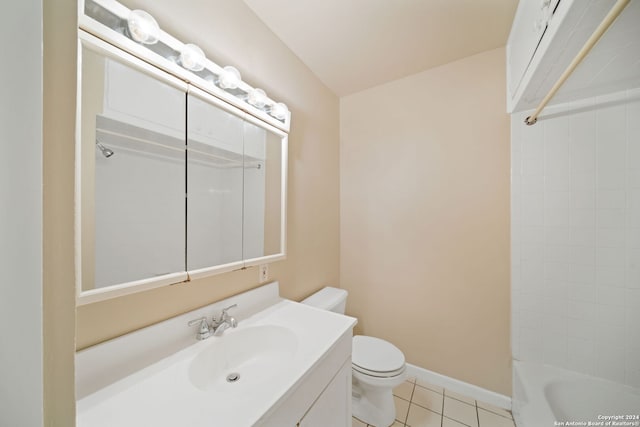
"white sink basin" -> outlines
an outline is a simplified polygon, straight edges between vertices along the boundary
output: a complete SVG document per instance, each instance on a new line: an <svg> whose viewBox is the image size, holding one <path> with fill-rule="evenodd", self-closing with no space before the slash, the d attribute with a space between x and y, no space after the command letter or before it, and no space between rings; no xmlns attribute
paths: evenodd
<svg viewBox="0 0 640 427"><path fill-rule="evenodd" d="M89 382L83 389L94 388L77 401L77 426L82 427L133 427L144 426L165 427L257 426L263 424L294 396L306 399L305 394L296 395L306 383L305 379L323 361L338 370L344 359L324 359L339 339L349 333L356 320L278 298L277 302L238 320L238 328L225 330L220 336L214 336L202 341L195 341L195 330L186 327L189 320L214 313L219 313L219 309L188 313L86 350L85 358L91 356L95 384L106 383L98 387ZM218 303L222 307L238 302L239 307L246 303L236 300ZM234 373L240 375L236 382L227 382L227 376ZM296 419L300 420L309 406L301 407ZM296 425L287 422L273 425ZM350 350L350 338L347 345Z"/></svg>
<svg viewBox="0 0 640 427"><path fill-rule="evenodd" d="M259 325L236 330L228 328L222 335L209 338L207 343L194 358L191 362L188 371L189 379L193 385L204 391L214 391L226 394L237 392L246 392L280 374L291 363L298 348L298 340L296 336L291 330L281 326L271 325Z"/></svg>

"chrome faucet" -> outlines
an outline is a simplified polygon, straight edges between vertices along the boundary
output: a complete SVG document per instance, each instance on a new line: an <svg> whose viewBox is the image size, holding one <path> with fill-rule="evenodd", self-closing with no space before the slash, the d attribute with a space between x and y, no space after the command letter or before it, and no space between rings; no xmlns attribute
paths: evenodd
<svg viewBox="0 0 640 427"><path fill-rule="evenodd" d="M212 335L212 331L207 321L206 317L200 317L202 318L195 319L188 322L188 326L193 326L200 321L199 328L196 338L198 340L203 340L208 338Z"/></svg>
<svg viewBox="0 0 640 427"><path fill-rule="evenodd" d="M208 323L206 317L203 317L189 321L187 325L192 326L199 323L199 328L196 337L197 340L203 340L215 335L218 335L228 328L230 327L235 328L237 327L237 323L236 319L228 315L228 310L237 307L237 303L223 309L220 316L219 321L213 316L211 324Z"/></svg>
<svg viewBox="0 0 640 427"><path fill-rule="evenodd" d="M237 307L237 303L223 309L219 319L213 318L212 321L211 327L213 331L213 335L217 335L221 333L225 330L230 327L235 328L237 327L237 322L235 318L228 315L228 310Z"/></svg>

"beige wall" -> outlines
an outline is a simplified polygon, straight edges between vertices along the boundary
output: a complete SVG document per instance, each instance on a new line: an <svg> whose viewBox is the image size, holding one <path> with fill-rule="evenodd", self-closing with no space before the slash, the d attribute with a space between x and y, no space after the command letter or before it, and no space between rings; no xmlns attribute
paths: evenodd
<svg viewBox="0 0 640 427"><path fill-rule="evenodd" d="M122 2L129 7L143 9L154 15L161 27L183 41L198 43L211 59L219 64L236 66L249 84L263 88L272 97L287 104L292 112L292 125L289 140L288 259L270 265L270 277L281 282L281 294L292 299L301 299L327 283L337 283L339 274L339 101L265 26L242 1L205 0L189 2L189 7L181 8L169 0L131 0ZM77 308L77 348L83 348L243 291L258 286L258 273L256 267L243 271L239 271L123 297ZM73 194L73 184L61 190L66 198Z"/></svg>
<svg viewBox="0 0 640 427"><path fill-rule="evenodd" d="M504 50L494 50L345 98L340 102L240 1L198 0L184 10L170 10L170 0L128 0L124 4L152 12L162 27L184 41L197 42L215 62L239 67L245 80L287 104L293 113L289 153L288 260L270 265L270 275L281 282L283 296L298 300L327 284L339 282L350 291L349 312L360 318L359 331L389 339L403 349L411 363L503 393L510 394L508 247L508 118L504 111ZM58 123L57 144L45 151L45 180L49 178L45 204L45 287L45 351L50 350L44 371L50 382L45 391L45 408L60 425L72 425L73 363L73 282L72 249L73 150L59 147L74 131L67 110L56 105L65 119ZM254 268L110 300L77 308L77 348L82 348L257 286L258 270ZM63 59L73 62L74 50L66 45L48 73L74 90L75 77ZM66 5L57 12L72 20L73 7ZM187 13L200 7L209 7L210 14Z"/></svg>
<svg viewBox="0 0 640 427"><path fill-rule="evenodd" d="M412 364L510 396L509 291L509 118L505 111L505 53L503 48L483 53L343 98L340 102L341 241L340 283L350 294L346 311L359 318L358 332L384 338L396 344Z"/></svg>
<svg viewBox="0 0 640 427"><path fill-rule="evenodd" d="M43 5L43 57L44 61L43 122L43 330L44 356L43 360L44 376L44 417L46 426L66 427L75 425L74 359L75 349L75 314L73 217L74 199L73 195L74 177L75 104L76 85L77 5L75 0L44 0Z"/></svg>

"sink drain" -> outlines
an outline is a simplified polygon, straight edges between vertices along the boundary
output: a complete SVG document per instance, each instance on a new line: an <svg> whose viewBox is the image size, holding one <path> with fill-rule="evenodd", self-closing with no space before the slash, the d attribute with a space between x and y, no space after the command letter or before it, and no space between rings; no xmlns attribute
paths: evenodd
<svg viewBox="0 0 640 427"><path fill-rule="evenodd" d="M227 382L235 382L239 380L240 378L240 374L236 373L232 373L228 375L227 376L226 378Z"/></svg>

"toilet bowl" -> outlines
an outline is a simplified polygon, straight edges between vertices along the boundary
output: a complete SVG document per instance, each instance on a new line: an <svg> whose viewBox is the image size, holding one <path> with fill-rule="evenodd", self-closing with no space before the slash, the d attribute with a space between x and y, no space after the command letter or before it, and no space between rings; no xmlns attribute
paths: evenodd
<svg viewBox="0 0 640 427"><path fill-rule="evenodd" d="M389 342L373 337L357 335L353 337L352 354L352 392L353 396L352 403L352 410L355 417L370 425L387 427L394 423L395 417L395 407L392 392L393 388L401 384L406 379L406 368L404 355L399 349Z"/></svg>
<svg viewBox="0 0 640 427"><path fill-rule="evenodd" d="M406 366L404 353L392 344L384 340L369 336L355 335L352 342L352 408L353 416L368 424L378 427L387 427L394 423L395 417L395 407L392 392L393 388L401 384L406 379ZM347 291L330 287L326 287L306 299L302 303L341 314L344 314L346 303Z"/></svg>

